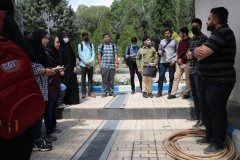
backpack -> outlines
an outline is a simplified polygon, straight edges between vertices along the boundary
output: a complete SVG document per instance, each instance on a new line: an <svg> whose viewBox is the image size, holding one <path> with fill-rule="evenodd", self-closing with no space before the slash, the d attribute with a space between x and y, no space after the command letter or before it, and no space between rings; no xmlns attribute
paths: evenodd
<svg viewBox="0 0 240 160"><path fill-rule="evenodd" d="M81 43L81 51L83 51L83 43ZM81 59L78 54L79 62L81 61ZM91 48L92 50L92 44L89 42Z"/></svg>
<svg viewBox="0 0 240 160"><path fill-rule="evenodd" d="M15 137L19 135L33 125L36 121L40 119L44 112L45 106L44 100L38 83L35 77L31 63L25 51L9 40L2 36L2 31L4 19L5 12L0 10L0 75L1 79L0 88L0 139L10 139Z"/></svg>
<svg viewBox="0 0 240 160"><path fill-rule="evenodd" d="M131 45L127 47L127 55L131 55L130 54ZM127 59L124 55L124 59L125 61L127 66L129 66L129 62L128 57ZM140 47L141 49L141 47L137 45L138 50Z"/></svg>

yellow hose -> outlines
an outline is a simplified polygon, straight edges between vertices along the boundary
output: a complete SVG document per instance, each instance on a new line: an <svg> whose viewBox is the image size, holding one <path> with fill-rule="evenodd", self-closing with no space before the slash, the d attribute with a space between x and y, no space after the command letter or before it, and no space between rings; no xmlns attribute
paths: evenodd
<svg viewBox="0 0 240 160"><path fill-rule="evenodd" d="M164 138L163 143L163 149L165 152L167 154L173 158L177 159L178 160L199 160L203 159L210 160L239 160L239 156L237 151L236 150L234 145L230 138L227 135L225 143L227 143L226 144L224 149L214 154L198 155L191 154L184 152L181 150L176 142L180 139L188 137L205 137L205 132L207 132L203 129L188 129L184 130L180 130L182 131L175 132L168 136Z"/></svg>

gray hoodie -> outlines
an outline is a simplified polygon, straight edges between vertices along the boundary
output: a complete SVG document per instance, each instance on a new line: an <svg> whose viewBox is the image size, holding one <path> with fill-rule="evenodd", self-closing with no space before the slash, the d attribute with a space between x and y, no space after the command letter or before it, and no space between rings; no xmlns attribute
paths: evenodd
<svg viewBox="0 0 240 160"><path fill-rule="evenodd" d="M177 61L177 55L178 45L179 45L177 40L173 39L172 40L165 48L165 52L167 53L162 54L162 50L164 46L168 43L167 39L163 39L163 41L162 39L159 45L159 50L158 52L161 57L161 59L160 63L169 63L174 60L176 63Z"/></svg>

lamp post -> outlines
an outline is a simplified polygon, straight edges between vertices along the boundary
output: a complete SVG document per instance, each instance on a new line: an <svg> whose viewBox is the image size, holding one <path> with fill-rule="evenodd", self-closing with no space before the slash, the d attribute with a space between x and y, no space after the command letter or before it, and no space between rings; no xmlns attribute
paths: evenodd
<svg viewBox="0 0 240 160"><path fill-rule="evenodd" d="M49 11L47 9L45 9L45 12L43 13L43 17L42 17L44 19L44 21L47 21L47 24L48 24L48 33L50 37L50 28L52 28L54 26L54 21L51 19L51 21L49 21L49 17L52 16L49 14ZM46 11L47 11L47 12ZM48 13L47 12L48 12Z"/></svg>

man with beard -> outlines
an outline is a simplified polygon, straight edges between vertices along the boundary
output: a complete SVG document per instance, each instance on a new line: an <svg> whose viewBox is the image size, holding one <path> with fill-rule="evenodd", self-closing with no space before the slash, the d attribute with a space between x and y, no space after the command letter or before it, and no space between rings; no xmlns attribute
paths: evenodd
<svg viewBox="0 0 240 160"><path fill-rule="evenodd" d="M185 78L186 84L184 94L182 98L182 99L186 99L189 98L190 87L189 76L189 70L188 72L189 64L188 60L186 57L186 53L189 47L190 38L188 35L189 30L188 29L187 27L184 27L179 30L180 33L179 34L182 39L179 43L179 45L177 55L178 60L177 61L177 67L176 72L174 78L173 87L171 93L171 95L167 98L169 99L176 98L176 94L178 85L181 77L184 72L185 72Z"/></svg>
<svg viewBox="0 0 240 160"><path fill-rule="evenodd" d="M199 93L201 80L198 73L198 62L196 57L195 57L193 52L195 48L200 46L207 40L207 36L205 35L201 32L202 26L202 22L200 19L196 18L192 20L192 32L194 35L190 44L190 46L187 52L187 58L188 58L190 63L189 66L189 76L191 89L194 102L195 110L195 116L197 116L192 119L194 120L198 120L197 123L192 127L197 128L201 127L204 125L201 112L199 105Z"/></svg>
<svg viewBox="0 0 240 160"><path fill-rule="evenodd" d="M160 44L159 45L159 53L161 57L159 74L158 91L156 97L162 97L163 83L167 69L169 69L169 83L168 98L171 94L171 92L174 78L175 68L175 64L177 61L177 55L178 45L178 41L174 39L172 39L172 31L169 29L165 29L164 32L165 39L161 40Z"/></svg>
<svg viewBox="0 0 240 160"><path fill-rule="evenodd" d="M201 97L200 105L202 113L206 128L206 136L202 139L197 140L197 143L211 143L205 150L204 148L204 153L214 153L224 148L228 122L227 119L227 112L226 107L228 99L231 93L236 81L236 73L234 67L235 58L236 52L236 43L235 36L233 32L229 27L227 23L228 21L228 11L223 6L218 8L213 8L210 12L207 23L207 30L212 31L212 33L208 40L202 46L195 49L194 53L195 57L199 60L199 73L202 79L200 90L200 99Z"/></svg>
<svg viewBox="0 0 240 160"><path fill-rule="evenodd" d="M93 93L93 61L95 58L94 46L89 41L88 33L87 32L83 32L82 35L83 42L82 43L78 45L78 51L80 60L79 64L81 67L81 74L82 92L82 98L86 98L86 74L88 74L88 96L93 98L97 98L96 97Z"/></svg>

